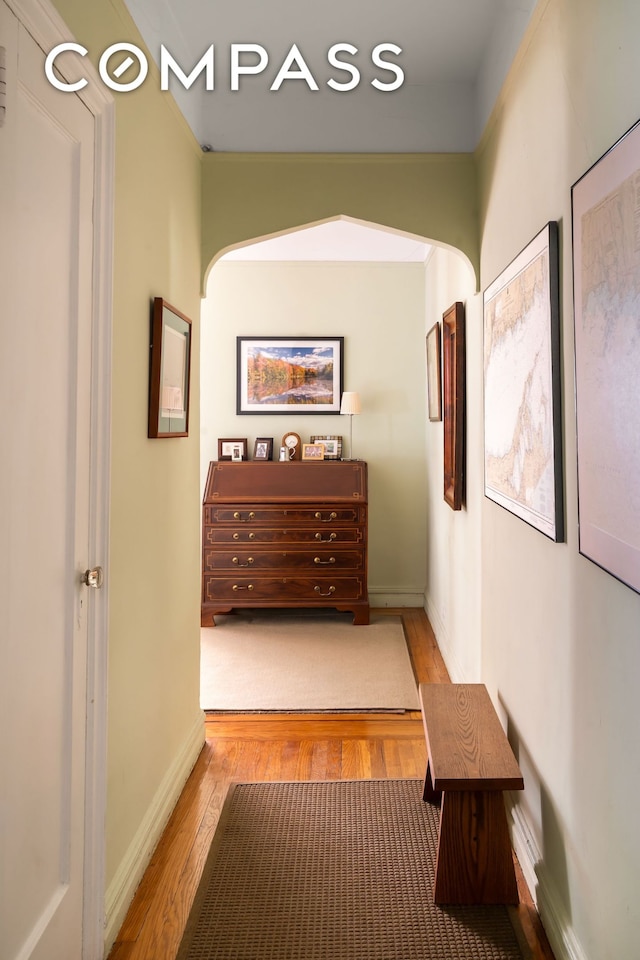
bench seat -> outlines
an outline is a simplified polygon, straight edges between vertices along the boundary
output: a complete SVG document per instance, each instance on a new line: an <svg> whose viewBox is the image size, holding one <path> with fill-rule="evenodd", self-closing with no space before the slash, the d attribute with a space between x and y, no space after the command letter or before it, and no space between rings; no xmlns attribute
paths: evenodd
<svg viewBox="0 0 640 960"><path fill-rule="evenodd" d="M518 903L516 880L503 796L503 790L524 790L523 777L484 684L429 683L420 685L419 689L428 758L423 798L427 802L440 803L440 821L434 897L436 904Z"/></svg>

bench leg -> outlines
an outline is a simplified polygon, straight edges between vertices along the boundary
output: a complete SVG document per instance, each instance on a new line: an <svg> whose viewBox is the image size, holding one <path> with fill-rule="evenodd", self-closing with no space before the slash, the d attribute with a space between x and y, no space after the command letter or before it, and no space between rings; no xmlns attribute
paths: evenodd
<svg viewBox="0 0 640 960"><path fill-rule="evenodd" d="M436 804L440 804L442 795L440 791L434 790L432 782L431 771L429 762L427 762L427 766L423 792L423 801Z"/></svg>
<svg viewBox="0 0 640 960"><path fill-rule="evenodd" d="M518 904L518 892L502 791L444 791L442 798L434 896L437 904Z"/></svg>

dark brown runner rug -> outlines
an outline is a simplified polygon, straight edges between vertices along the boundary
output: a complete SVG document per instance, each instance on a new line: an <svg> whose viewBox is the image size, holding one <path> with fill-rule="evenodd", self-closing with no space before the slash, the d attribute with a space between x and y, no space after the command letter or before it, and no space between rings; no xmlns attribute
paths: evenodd
<svg viewBox="0 0 640 960"><path fill-rule="evenodd" d="M422 780L375 780L361 781L236 784L230 788L180 948L177 960L522 960L529 955L519 944L507 907L435 907L432 896L439 810L421 800Z"/></svg>

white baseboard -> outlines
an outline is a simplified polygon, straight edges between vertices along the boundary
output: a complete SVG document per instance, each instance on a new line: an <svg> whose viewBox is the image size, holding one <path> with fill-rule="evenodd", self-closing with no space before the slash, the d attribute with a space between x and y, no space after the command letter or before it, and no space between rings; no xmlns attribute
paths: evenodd
<svg viewBox="0 0 640 960"><path fill-rule="evenodd" d="M545 873L542 855L539 850L532 831L521 808L516 803L511 812L513 828L512 832L513 846L528 886L546 932L556 960L590 960L576 937L568 917L561 905L561 900L552 881Z"/></svg>
<svg viewBox="0 0 640 960"><path fill-rule="evenodd" d="M370 604L371 608L400 607L415 607L422 608L424 600L422 592L394 588L380 587L370 587L368 591Z"/></svg>
<svg viewBox="0 0 640 960"><path fill-rule="evenodd" d="M139 827L127 852L106 891L105 900L105 957L109 952L123 923L136 890L189 775L200 753L205 737L203 712L198 710L198 715L186 740L164 777L148 810Z"/></svg>
<svg viewBox="0 0 640 960"><path fill-rule="evenodd" d="M437 644L452 682L469 682L453 651L450 639L446 629L434 605L431 601L429 597L425 594L423 601L426 614L433 630Z"/></svg>

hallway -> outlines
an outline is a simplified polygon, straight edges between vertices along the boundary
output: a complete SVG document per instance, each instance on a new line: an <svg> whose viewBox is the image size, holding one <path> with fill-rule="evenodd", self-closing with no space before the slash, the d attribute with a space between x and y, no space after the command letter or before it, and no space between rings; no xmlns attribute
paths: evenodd
<svg viewBox="0 0 640 960"><path fill-rule="evenodd" d="M235 781L315 780L387 778L422 778L426 770L426 753L420 712L401 714L317 715L288 715L280 714L207 716L206 743L150 863L114 945L108 960L174 960L229 783ZM416 608L380 610L376 613L402 615L417 682L449 682L449 678L424 611ZM513 909L513 919L520 926L530 948L532 960L554 960L520 871L517 867L521 904Z"/></svg>

